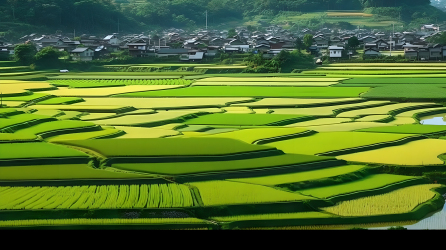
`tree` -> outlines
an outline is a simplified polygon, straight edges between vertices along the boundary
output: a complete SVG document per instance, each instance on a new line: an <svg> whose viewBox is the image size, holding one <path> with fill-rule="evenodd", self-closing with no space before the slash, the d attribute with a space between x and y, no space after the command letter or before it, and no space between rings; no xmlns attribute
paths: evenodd
<svg viewBox="0 0 446 250"><path fill-rule="evenodd" d="M347 47L351 49L356 49L360 44L360 43L357 37L355 36L350 37L347 41Z"/></svg>
<svg viewBox="0 0 446 250"><path fill-rule="evenodd" d="M313 35L311 34L305 34L305 36L303 38L303 43L307 49L313 44Z"/></svg>
<svg viewBox="0 0 446 250"><path fill-rule="evenodd" d="M37 53L34 58L35 58L35 62L38 67L45 68L55 68L58 66L59 62L59 57L63 55L62 52L59 51L51 46L44 48Z"/></svg>
<svg viewBox="0 0 446 250"><path fill-rule="evenodd" d="M73 41L81 41L81 37L74 37Z"/></svg>
<svg viewBox="0 0 446 250"><path fill-rule="evenodd" d="M234 28L230 29L228 31L227 37L233 37L237 35L237 34Z"/></svg>
<svg viewBox="0 0 446 250"><path fill-rule="evenodd" d="M427 38L426 40L431 43L438 43L444 45L446 45L446 32L442 32L439 34L435 34L437 35Z"/></svg>
<svg viewBox="0 0 446 250"><path fill-rule="evenodd" d="M305 49L305 46L301 39L298 37L297 37L294 43L294 46L300 53L302 49Z"/></svg>
<svg viewBox="0 0 446 250"><path fill-rule="evenodd" d="M248 25L247 28L248 32L252 32L251 33L257 30L256 29L254 26L250 25Z"/></svg>
<svg viewBox="0 0 446 250"><path fill-rule="evenodd" d="M16 46L15 45L14 54L14 60L18 62L20 65L24 65L27 66L33 63L34 59L35 54L36 56L37 50L33 43L27 43L25 44L20 44Z"/></svg>

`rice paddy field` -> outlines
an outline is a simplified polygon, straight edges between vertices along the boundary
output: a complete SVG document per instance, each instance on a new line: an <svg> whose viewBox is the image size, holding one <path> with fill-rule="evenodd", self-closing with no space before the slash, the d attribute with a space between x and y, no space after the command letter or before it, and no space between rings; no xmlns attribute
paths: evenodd
<svg viewBox="0 0 446 250"><path fill-rule="evenodd" d="M337 229L371 225L399 225L423 223L425 217L442 209L445 203L442 196L446 190L445 168L446 142L446 124L425 125L419 120L443 117L446 112L446 63L336 63L300 73L286 74L277 73L259 74L232 73L210 74L187 71L143 72L89 72L64 74L52 73L48 80L24 80L26 76L41 75L45 72L0 72L0 87L3 91L0 108L0 227L7 229L120 229ZM367 20L372 17L361 12L328 12L327 18L341 20L348 18ZM188 66L207 71L242 68L244 65L227 66L196 64ZM110 67L182 67L182 63L157 65L115 65ZM446 229L446 224L440 220L436 228Z"/></svg>

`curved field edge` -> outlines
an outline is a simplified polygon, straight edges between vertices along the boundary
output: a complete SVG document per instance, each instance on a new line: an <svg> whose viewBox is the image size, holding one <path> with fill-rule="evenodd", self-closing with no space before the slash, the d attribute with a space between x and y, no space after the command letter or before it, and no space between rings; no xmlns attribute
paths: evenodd
<svg viewBox="0 0 446 250"><path fill-rule="evenodd" d="M316 154L314 155L323 156L338 156L340 155L356 153L366 151L383 148L391 146L396 146L405 144L409 142L417 140L426 139L426 136L422 135L412 135L414 136L409 136L404 138L392 141L383 142L356 147L337 150L326 152Z"/></svg>
<svg viewBox="0 0 446 250"><path fill-rule="evenodd" d="M125 226L131 226L131 228L139 227L141 229L164 229L195 228L212 227L213 224L207 221L195 218L147 218L125 219L120 218L110 219L97 219L76 218L72 219L54 219L24 220L0 221L0 228L21 228L25 227L40 228L44 229L50 227L54 227L59 229L63 227L66 229L70 228L81 229L87 225L87 228L104 229L112 229L113 227L122 228Z"/></svg>

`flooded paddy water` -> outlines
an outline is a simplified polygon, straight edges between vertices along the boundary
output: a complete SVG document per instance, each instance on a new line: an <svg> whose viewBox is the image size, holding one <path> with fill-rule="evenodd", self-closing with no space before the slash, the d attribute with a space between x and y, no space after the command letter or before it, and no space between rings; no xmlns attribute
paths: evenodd
<svg viewBox="0 0 446 250"><path fill-rule="evenodd" d="M420 124L427 125L446 125L446 113L441 113L443 114L439 114L423 117L420 120Z"/></svg>

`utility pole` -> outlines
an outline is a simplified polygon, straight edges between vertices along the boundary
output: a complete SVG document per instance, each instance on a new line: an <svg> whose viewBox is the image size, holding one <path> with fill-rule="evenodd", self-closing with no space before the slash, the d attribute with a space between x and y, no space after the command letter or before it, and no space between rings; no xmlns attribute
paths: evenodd
<svg viewBox="0 0 446 250"><path fill-rule="evenodd" d="M391 57L392 45L392 36L390 36L390 55Z"/></svg>
<svg viewBox="0 0 446 250"><path fill-rule="evenodd" d="M208 13L206 9L206 32L208 29L208 18L207 13Z"/></svg>
<svg viewBox="0 0 446 250"><path fill-rule="evenodd" d="M118 33L119 35L120 25L120 21L118 17Z"/></svg>

